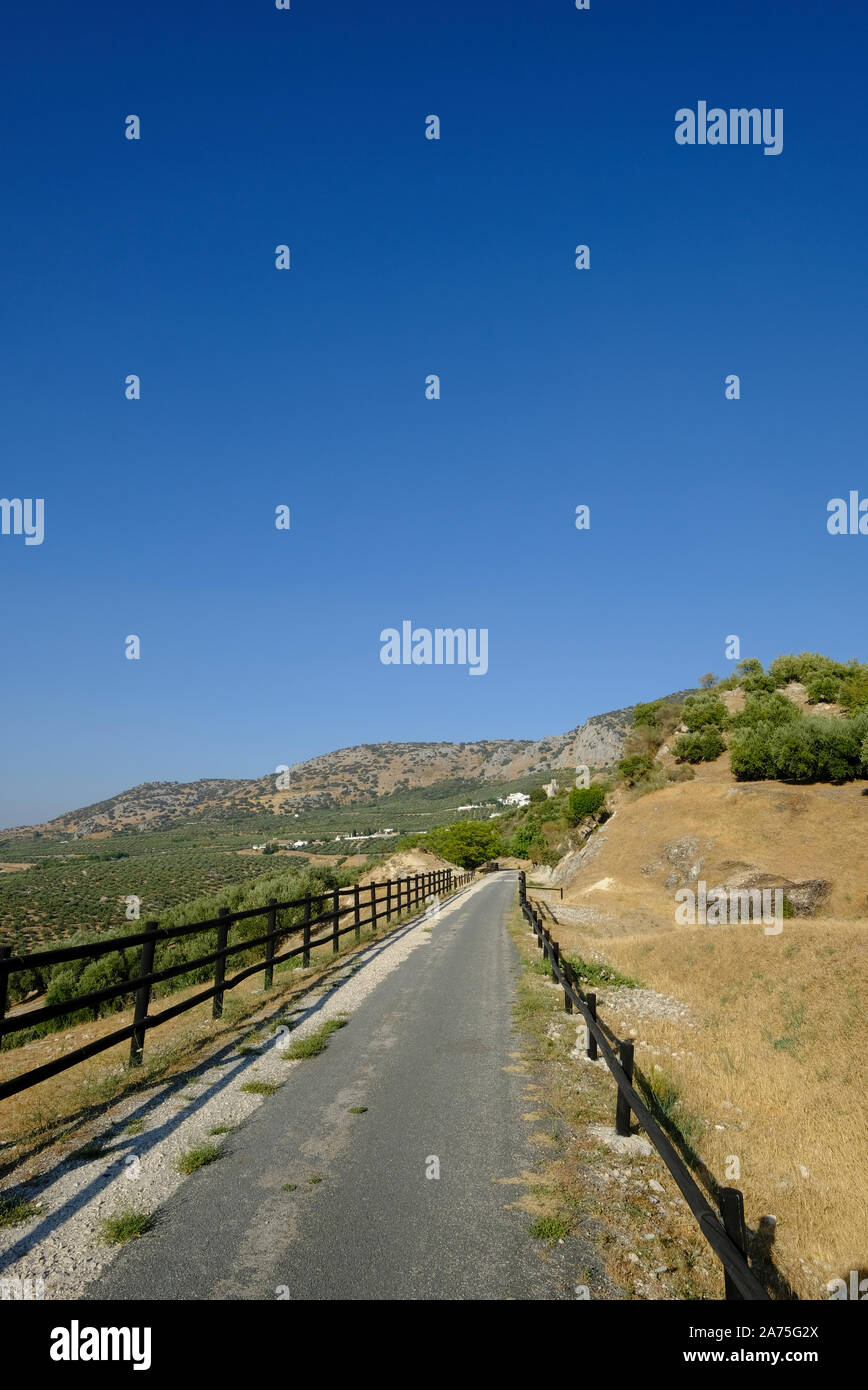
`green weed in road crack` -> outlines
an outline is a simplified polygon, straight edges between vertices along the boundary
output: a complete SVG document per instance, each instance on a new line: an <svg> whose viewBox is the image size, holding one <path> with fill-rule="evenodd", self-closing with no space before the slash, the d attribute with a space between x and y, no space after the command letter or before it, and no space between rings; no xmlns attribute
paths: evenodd
<svg viewBox="0 0 868 1390"><path fill-rule="evenodd" d="M280 1088L278 1083L270 1083L262 1081L252 1081L241 1086L240 1090L249 1094L262 1095L271 1095Z"/></svg>
<svg viewBox="0 0 868 1390"><path fill-rule="evenodd" d="M155 1219L152 1215L135 1209L129 1208L103 1221L101 1229L101 1236L106 1243L118 1245L123 1244L132 1239L140 1237L152 1229L155 1224Z"/></svg>
<svg viewBox="0 0 868 1390"><path fill-rule="evenodd" d="M535 1239L553 1240L562 1239L569 1235L571 1228L568 1222L556 1217L544 1217L535 1221L530 1228L530 1235Z"/></svg>
<svg viewBox="0 0 868 1390"><path fill-rule="evenodd" d="M350 1108L348 1113L353 1114L360 1114L367 1113L368 1107L364 1106L355 1106Z"/></svg>
<svg viewBox="0 0 868 1390"><path fill-rule="evenodd" d="M326 1048L328 1039L332 1033L345 1026L349 1020L346 1015L339 1015L324 1022L316 1031L293 1043L280 1054L287 1060L305 1059L318 1055Z"/></svg>
<svg viewBox="0 0 868 1390"><path fill-rule="evenodd" d="M220 1146L212 1144L203 1144L193 1147L182 1154L178 1160L177 1167L178 1171L185 1175L189 1175L198 1169L218 1160L224 1154Z"/></svg>

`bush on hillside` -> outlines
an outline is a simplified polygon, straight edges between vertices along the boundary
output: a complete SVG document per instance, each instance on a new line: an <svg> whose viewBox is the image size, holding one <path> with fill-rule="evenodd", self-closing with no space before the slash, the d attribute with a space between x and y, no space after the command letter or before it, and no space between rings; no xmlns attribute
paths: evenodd
<svg viewBox="0 0 868 1390"><path fill-rule="evenodd" d="M745 677L763 675L763 664L756 658L743 658L737 665L735 669L736 677L742 681Z"/></svg>
<svg viewBox="0 0 868 1390"><path fill-rule="evenodd" d="M837 700L841 687L841 682L839 678L830 674L820 674L813 677L808 681L806 686L808 702L814 704L825 702L833 702Z"/></svg>
<svg viewBox="0 0 868 1390"><path fill-rule="evenodd" d="M852 668L817 653L803 652L797 655L789 654L779 656L769 665L769 673L773 678L777 687L785 685L791 681L797 681L806 685L815 675L830 674L844 678Z"/></svg>
<svg viewBox="0 0 868 1390"><path fill-rule="evenodd" d="M651 771L654 764L654 757L649 753L630 755L620 760L617 765L618 774L628 785L633 786Z"/></svg>
<svg viewBox="0 0 868 1390"><path fill-rule="evenodd" d="M678 761L694 764L704 761L714 761L725 750L726 745L717 727L710 723L700 731L689 733L679 738L674 745L673 752Z"/></svg>
<svg viewBox="0 0 868 1390"><path fill-rule="evenodd" d="M634 708L633 715L633 726L659 727L660 721L660 716L664 703L661 698L655 701L637 704Z"/></svg>
<svg viewBox="0 0 868 1390"><path fill-rule="evenodd" d="M771 692L777 689L774 678L768 674L759 673L749 675L743 678L740 683L741 689L746 692Z"/></svg>
<svg viewBox="0 0 868 1390"><path fill-rule="evenodd" d="M776 725L761 723L738 730L732 736L730 744L731 770L738 780L757 780L772 778L798 783L829 782L839 784L868 773L868 712L853 720L824 717L805 718Z"/></svg>
<svg viewBox="0 0 868 1390"><path fill-rule="evenodd" d="M780 691L776 690L771 692L760 691L747 693L744 710L732 717L729 722L732 728L747 728L765 724L775 726L802 719L801 713L797 706Z"/></svg>
<svg viewBox="0 0 868 1390"><path fill-rule="evenodd" d="M517 829L506 847L510 855L519 858L529 858L539 863L538 856L547 851L547 844L539 829L530 824L525 824Z"/></svg>
<svg viewBox="0 0 868 1390"><path fill-rule="evenodd" d="M868 666L863 666L844 679L839 689L838 700L844 710L851 716L855 716L868 707Z"/></svg>
<svg viewBox="0 0 868 1390"><path fill-rule="evenodd" d="M595 783L585 788L574 788L570 791L567 818L569 824L575 826L584 816L596 814L605 806L605 792L603 788Z"/></svg>
<svg viewBox="0 0 868 1390"><path fill-rule="evenodd" d="M467 869L477 868L487 860L496 858L503 852L499 828L489 822L464 821L433 828L427 833L427 843L433 852L455 864Z"/></svg>
<svg viewBox="0 0 868 1390"><path fill-rule="evenodd" d="M757 724L738 729L730 736L729 749L731 770L736 779L743 781L763 780L775 777L775 765L770 746L770 741L774 726Z"/></svg>
<svg viewBox="0 0 868 1390"><path fill-rule="evenodd" d="M727 722L727 709L723 702L715 692L702 692L686 696L682 711L682 719L690 732L697 732L710 726L722 729Z"/></svg>

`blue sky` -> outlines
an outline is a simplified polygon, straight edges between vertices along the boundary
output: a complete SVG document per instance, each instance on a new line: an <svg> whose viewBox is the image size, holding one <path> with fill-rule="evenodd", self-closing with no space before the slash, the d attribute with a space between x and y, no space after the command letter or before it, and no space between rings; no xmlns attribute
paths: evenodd
<svg viewBox="0 0 868 1390"><path fill-rule="evenodd" d="M566 0L441 0L436 6L295 0L287 13L261 0L137 6L45 4L6 16L0 59L4 135L2 496L46 499L44 544L0 535L3 626L1 825L35 821L146 781L253 775L355 742L545 736L605 710L691 684L707 668L728 675L723 639L738 633L744 656L807 648L865 659L864 584L868 538L826 534L826 501L868 486L865 453L864 51L868 18L862 6L606 2L580 13ZM381 629L414 625L489 629L489 673L474 680L463 667L385 667L379 660ZM784 151L675 144L675 110L698 104L784 108ZM742 399L724 400L726 374L740 374ZM141 401L123 398L128 373L142 377ZM124 637L140 635L142 660L125 660ZM291 506L291 531L273 528L277 504ZM293 268L275 270L274 247L289 244ZM591 246L591 270L574 269L576 244ZM425 400L427 374L441 376L441 400ZM425 140L425 117L440 115L441 140ZM142 139L123 138L129 113L141 117ZM591 506L591 530L574 529L578 504Z"/></svg>

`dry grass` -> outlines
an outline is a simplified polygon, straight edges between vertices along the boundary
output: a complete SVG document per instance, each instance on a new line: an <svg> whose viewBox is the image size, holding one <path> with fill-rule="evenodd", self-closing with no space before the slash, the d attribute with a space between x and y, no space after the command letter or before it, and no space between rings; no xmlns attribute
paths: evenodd
<svg viewBox="0 0 868 1390"><path fill-rule="evenodd" d="M630 1014L623 994L614 1011L601 1004L601 1012L617 1033L637 1033L637 1062L650 1076L670 1078L686 1111L701 1116L697 1151L714 1181L743 1188L748 1226L755 1230L765 1214L778 1218L772 1258L800 1297L817 1298L826 1280L864 1266L868 1241L864 1170L865 1098L864 1003L868 989L868 798L861 795L864 783L801 788L772 783L736 785L723 758L690 782L621 805L595 855L565 889L565 902L593 910L579 926L558 925L552 930L564 950L601 960L690 1006L697 1026ZM665 849L688 835L699 841L700 876L711 887L735 868L749 866L793 880L824 877L833 885L824 917L786 919L780 936L766 936L757 925L677 927ZM740 1178L726 1174L734 1156L739 1162Z"/></svg>
<svg viewBox="0 0 868 1390"><path fill-rule="evenodd" d="M768 938L755 926L685 929L665 935L621 937L605 942L605 954L614 965L688 1004L701 1024L696 1031L652 1019L630 1020L622 1004L619 1011L645 1041L646 1070L662 1066L674 1079L687 1107L700 1113L705 1122L696 1148L716 1180L725 1183L728 1156L737 1156L741 1177L732 1183L744 1190L748 1224L756 1229L763 1214L777 1216L775 1261L801 1296L817 1297L820 1282L863 1264L868 1243L864 1178L865 1082L863 1035L868 963L865 929L848 923L787 922L781 937ZM561 927L562 945L590 945L590 938Z"/></svg>

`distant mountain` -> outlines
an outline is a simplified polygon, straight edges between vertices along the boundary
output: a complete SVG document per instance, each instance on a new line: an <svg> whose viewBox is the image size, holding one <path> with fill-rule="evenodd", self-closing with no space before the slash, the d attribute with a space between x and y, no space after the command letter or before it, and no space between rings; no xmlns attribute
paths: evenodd
<svg viewBox="0 0 868 1390"><path fill-rule="evenodd" d="M146 783L88 807L66 813L49 822L2 833L86 836L130 828L159 829L182 820L220 821L271 810L283 814L309 809L367 803L389 793L424 787L449 779L507 782L528 775L584 764L599 769L619 759L634 706L592 717L569 732L540 740L497 740L468 743L392 743L359 745L318 756L290 768L287 787L278 789L276 772L257 779L203 779L187 784L170 782Z"/></svg>

